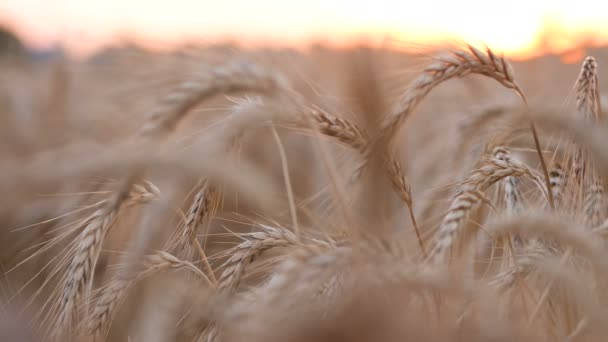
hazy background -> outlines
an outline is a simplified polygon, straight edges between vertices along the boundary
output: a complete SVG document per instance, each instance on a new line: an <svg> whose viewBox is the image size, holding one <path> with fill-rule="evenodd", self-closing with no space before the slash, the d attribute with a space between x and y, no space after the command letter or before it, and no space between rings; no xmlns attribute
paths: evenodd
<svg viewBox="0 0 608 342"><path fill-rule="evenodd" d="M86 0L1 0L0 5L0 23L14 31L31 47L46 49L60 45L74 56L87 56L105 47L129 40L149 48L165 50L184 43L202 44L229 41L247 45L262 45L303 47L312 42L329 43L342 46L363 40L375 43L388 42L406 48L434 45L453 40L464 40L478 44L486 44L513 57L527 57L549 51L561 51L585 44L600 44L608 41L608 3L604 1L542 1L515 0L503 2L472 1L393 1L383 0L362 2L339 0L333 1L311 0L307 1L245 0L208 1L204 0Z"/></svg>

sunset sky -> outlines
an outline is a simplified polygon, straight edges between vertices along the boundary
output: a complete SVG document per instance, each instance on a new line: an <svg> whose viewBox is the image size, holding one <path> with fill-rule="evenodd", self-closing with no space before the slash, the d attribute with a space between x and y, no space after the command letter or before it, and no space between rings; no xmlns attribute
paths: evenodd
<svg viewBox="0 0 608 342"><path fill-rule="evenodd" d="M375 42L389 36L403 46L429 45L456 40L488 45L497 50L516 56L523 56L539 52L538 43L540 35L550 39L551 48L558 49L572 48L583 40L595 43L608 43L608 1L517 0L497 1L377 0L373 1L319 0L296 1L282 0L94 0L0 0L0 23L12 28L28 45L42 48L60 44L76 55L87 55L109 44L128 39L151 48L162 49L186 42L211 43L227 38L247 44L264 44L302 46L313 41L323 41L343 45L364 38Z"/></svg>

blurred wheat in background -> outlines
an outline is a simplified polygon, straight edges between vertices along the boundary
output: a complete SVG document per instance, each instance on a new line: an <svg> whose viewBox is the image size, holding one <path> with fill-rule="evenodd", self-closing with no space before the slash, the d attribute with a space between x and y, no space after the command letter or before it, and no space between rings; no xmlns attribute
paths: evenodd
<svg viewBox="0 0 608 342"><path fill-rule="evenodd" d="M478 48L462 43L416 54L386 46L339 49L317 44L305 50L244 48L229 44L183 47L171 52L150 52L132 46L105 50L85 60L31 52L8 32L0 36L0 334L1 341L604 341L607 337L608 250L604 241L608 236L608 129L605 125L606 49L590 48L578 63L564 64L558 54L513 63L490 48Z"/></svg>

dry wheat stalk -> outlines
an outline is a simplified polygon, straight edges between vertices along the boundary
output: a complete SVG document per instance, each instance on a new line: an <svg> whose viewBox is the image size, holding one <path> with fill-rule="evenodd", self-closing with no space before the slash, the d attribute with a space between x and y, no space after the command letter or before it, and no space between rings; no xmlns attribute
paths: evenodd
<svg viewBox="0 0 608 342"><path fill-rule="evenodd" d="M83 229L77 238L77 244L74 251L74 255L67 270L63 283L62 290L57 306L57 319L53 328L56 335L70 330L74 312L78 305L78 301L88 287L92 286L93 271L99 255L101 245L105 236L111 228L123 203L131 204L144 203L159 197L160 191L151 183L147 181L132 187L131 191L125 191L131 184L124 186L122 191L117 193L107 206L97 210L83 221L81 225Z"/></svg>
<svg viewBox="0 0 608 342"><path fill-rule="evenodd" d="M309 113L321 133L334 138L338 141L357 150L361 151L364 150L367 145L369 140L366 133L348 120L334 116L324 111L317 108L309 110Z"/></svg>
<svg viewBox="0 0 608 342"><path fill-rule="evenodd" d="M74 258L72 260L69 266L65 277L64 284L58 304L58 316L54 327L56 334L60 334L67 330L68 334L71 329L72 318L79 301L89 283L104 235L109 229L115 218L117 210L113 210L109 212L99 209L84 221L85 227L83 231L79 236Z"/></svg>
<svg viewBox="0 0 608 342"><path fill-rule="evenodd" d="M387 170L388 177L398 195L408 206L412 206L411 187L404 174L402 168L400 164L395 158L387 157L385 160L385 167Z"/></svg>
<svg viewBox="0 0 608 342"><path fill-rule="evenodd" d="M135 283L166 270L188 269L202 278L208 281L207 277L201 270L191 263L180 259L166 252L161 251L145 258L145 265L144 269L134 276L128 277L118 277L114 279L103 289L87 322L87 334L93 336L94 341L99 341L104 339L110 324L118 308L124 300L124 297L128 289L132 287Z"/></svg>
<svg viewBox="0 0 608 342"><path fill-rule="evenodd" d="M171 131L193 107L210 97L219 93L246 91L256 91L270 94L280 90L287 89L286 82L281 75L249 63L234 63L224 67L213 68L203 73L198 79L184 82L162 99L155 109L148 117L140 132L140 136L150 138L158 136ZM191 216L195 212L189 212L184 229L190 228L195 229L192 224L198 226L197 221L202 216L198 215ZM196 204L205 204L209 199L199 193L198 200L190 209L198 210L204 208ZM196 220L191 222L187 219Z"/></svg>
<svg viewBox="0 0 608 342"><path fill-rule="evenodd" d="M520 183L520 179L516 177L510 176L503 179L503 188L505 197L506 211L507 215L513 215L519 212L523 207L522 196L521 192L519 188Z"/></svg>
<svg viewBox="0 0 608 342"><path fill-rule="evenodd" d="M592 169L592 165L588 159L586 151L580 147L576 146L573 161L573 168L579 182L584 197L583 200L584 217L585 225L590 228L594 228L600 224L604 217L604 186L600 183ZM575 85L576 91L577 108L578 114L582 116L587 120L593 122L598 122L600 119L599 93L597 71L597 65L594 58L589 56L584 61L578 78Z"/></svg>
<svg viewBox="0 0 608 342"><path fill-rule="evenodd" d="M191 253L192 247L196 248L195 243L196 235L199 227L204 221L210 219L209 215L213 211L219 196L218 189L204 180L196 188L196 193L185 217L183 221L178 228L175 246L172 246L180 256L188 258Z"/></svg>
<svg viewBox="0 0 608 342"><path fill-rule="evenodd" d="M163 99L150 116L140 132L141 137L152 139L172 130L191 108L207 98L221 92L230 92L251 90L271 93L279 89L285 89L285 82L280 76L251 64L241 63L222 68L214 68L206 73L198 80L183 83L174 91ZM114 201L100 212L99 217L91 221L83 232L74 258L68 272L65 288L58 304L58 323L54 328L55 332L60 333L67 328L68 332L76 297L80 295L86 284L85 283L90 276L102 241L106 233L127 196L117 194ZM121 191L129 194L128 188Z"/></svg>
<svg viewBox="0 0 608 342"><path fill-rule="evenodd" d="M506 270L500 272L491 278L488 283L490 286L494 286L501 290L505 290L511 287L517 280L525 277L533 271L534 261L536 261L547 257L550 253L536 237L531 239L527 239L528 243L522 248L521 255L518 255L516 264Z"/></svg>
<svg viewBox="0 0 608 342"><path fill-rule="evenodd" d="M535 213L532 211L497 222L492 227L488 227L488 232L495 238L500 238L510 234L517 233L541 238L550 240L562 247L561 249L553 248L540 244L536 244L537 250L541 253L549 248L549 251L561 254L565 263L572 254L572 252L576 250L579 256L588 260L592 266L602 273L608 271L608 264L605 257L604 242L598 239L594 233L580 229L575 228L579 226L574 220L556 213L544 214Z"/></svg>
<svg viewBox="0 0 608 342"><path fill-rule="evenodd" d="M346 119L339 118L319 109L307 111L322 134L335 138L338 141L363 153L369 145L369 140L367 134L361 129ZM390 182L398 196L407 205L409 215L415 230L420 248L424 254L425 250L420 231L415 218L413 208L413 202L411 194L411 187L399 161L387 152L383 159L384 169ZM305 116L303 122L310 121ZM363 170L358 170L358 176ZM355 175L355 180L359 177Z"/></svg>
<svg viewBox="0 0 608 342"><path fill-rule="evenodd" d="M512 176L507 176L503 181L503 188L506 208L505 209L507 215L516 215L522 210L524 205L521 192L519 188L520 183L520 179ZM524 244L520 236L514 235L512 238L515 247L520 247Z"/></svg>
<svg viewBox="0 0 608 342"><path fill-rule="evenodd" d="M516 280L523 278L531 272L531 268L529 265L520 262L515 266L499 273L491 279L488 283L491 287L492 286L496 287L501 290L505 290L512 287Z"/></svg>
<svg viewBox="0 0 608 342"><path fill-rule="evenodd" d="M238 63L222 68L215 68L210 70L197 80L183 83L169 95L165 97L152 113L142 128L139 136L152 139L170 131L175 127L188 111L202 101L209 97L222 92L233 92L250 90L271 93L279 89L286 89L285 82L280 76L251 64L243 63ZM81 242L77 248L77 257L72 261L66 281L66 286L59 303L58 324L54 331L61 333L62 329L68 328L72 319L72 311L75 306L74 301L84 288L84 281L89 277L100 245L107 231L121 206L125 196L116 196L116 201L103 210L99 218L93 221L83 233ZM91 256L85 258L86 253Z"/></svg>
<svg viewBox="0 0 608 342"><path fill-rule="evenodd" d="M324 244L316 244L312 245L300 246L295 251L286 256L275 269L267 282L256 291L257 300L254 308L245 307L243 312L238 310L232 313L236 319L242 319L255 314L257 310L277 309L279 312L294 305L300 300L309 300L315 296L328 278L332 277L351 260L347 257L352 255L352 249L347 247L329 248ZM299 295L303 293L310 295L303 298Z"/></svg>
<svg viewBox="0 0 608 342"><path fill-rule="evenodd" d="M418 273L416 259L410 260L411 255L407 253L397 262L393 260L383 263L378 263L377 254L390 254L394 252L393 243L402 248L403 244L393 235L386 241L379 239L372 241L364 235L362 252L354 248L349 249L349 259L355 260L354 266L370 266L366 268L346 267L339 263L339 253L310 251L291 257L281 257L279 266L268 283L251 291L252 300L246 303L251 305L245 309L254 323L244 320L244 324L255 324L254 329L267 330L277 321L260 319L260 317L278 317L294 311L289 309L302 304L313 306L332 304L325 295L333 296L335 292L348 297L359 279L364 286L378 277L382 284L387 280L401 284L417 283L422 289L440 290L450 287L466 287L484 290L475 280L468 285L466 277L462 278L458 275L452 279L449 275L456 274L452 269L437 267L422 267ZM537 249L547 252L550 247L545 241L553 241L548 227L556 226L553 235L564 235L556 240L557 245L569 248L585 249L588 244L590 251L583 253L585 258L601 266L597 272L599 281L608 269L601 239L588 232L579 232L576 220L563 220L557 216L560 212L554 211L548 215L537 217L532 224L520 210L524 205L519 177L524 176L532 177L538 183L536 175L522 164L508 156L508 151L497 149L494 154L485 157L479 165L479 169L472 171L467 179L462 182L440 227L436 247L431 254L431 258L443 259L452 249L456 250L456 242L464 240L462 232L474 210L488 200L485 195L491 185L500 182L503 187L505 208L492 208L507 214L513 227L503 227L500 239L504 240L506 236L525 236L528 230L536 230L536 240L528 239L518 252L525 255L517 255L518 259L514 265L503 263L489 283L503 289L510 288L515 294L522 289L512 286L519 278L531 274L535 280L539 275L543 277L542 263L532 259L529 255ZM89 327L97 340L106 334L112 319L126 292L140 276L159 272L166 269L187 267L204 276L201 270L188 262L176 258L191 260L181 255L193 240L198 243L196 235L201 223L210 217L209 211L213 206L218 195L216 187L198 184L193 192L194 196L190 207L179 227L176 236L182 238L175 249L170 250L174 255L166 254L153 257L146 264L146 269L142 272L122 272L125 277L116 277L103 289L91 315L86 311L87 319L79 329ZM574 160L570 159L575 172L582 174L586 172L584 180L576 185L581 187L579 194L575 201L569 200L565 195L571 195L569 185L564 182L564 173L558 166L546 175L545 180L548 184L548 196L564 207L564 212L579 214L595 232L601 234L607 230L608 219L598 227L598 222L604 219L604 192L607 185L594 175L593 162L600 166L599 157L594 161L578 150L574 156ZM262 232L242 235L245 242L226 252L227 263L224 265L222 285L228 297L233 297L241 280L248 271L247 266L265 250L274 246L285 246L290 249L300 245L292 240L292 235L286 238L280 234L292 234L288 231L266 234L268 230L281 228L262 227ZM74 243L79 252L84 244L87 252L82 254L86 257L88 252L98 253L105 234L112 226L112 222L119 216L127 205L144 202L154 197L142 193L137 196L138 185L128 185L131 192L127 201L115 200L113 196L101 201L89 210L99 210L84 219L80 228L89 232ZM564 301L560 298L550 298L544 307L549 309L539 316L547 316L543 322L549 328L556 328L559 332L547 332L548 340L575 340L581 330L586 333L590 331L586 325L592 325L587 318L592 316L587 309L586 302L573 300L569 297ZM370 147L369 138L366 133L347 120L334 117L321 111L314 110L305 113L322 134L364 153L369 150L381 151ZM187 95L188 91L196 92L194 84L190 89L184 84L181 95L179 91L168 98L166 103L159 107L158 117L150 123L152 128L144 133L148 136L156 137L155 132L163 132L171 130L188 109L197 104L196 95ZM599 104L597 93L597 66L592 58L586 59L577 84L577 109L587 118L599 117ZM411 189L402 167L388 150L386 155L379 153L378 159L382 161L390 181L400 197L408 206L413 221ZM428 82L432 83L432 77L439 79L436 84L428 84L428 90L420 89L421 99L413 101L409 104L412 108L403 115L407 117L430 91L440 82L472 73L485 74L481 71L463 70L461 74L445 75L458 65L452 65L443 70L429 68L425 73ZM94 274L94 264L77 256L72 262L82 264L69 271L74 273L83 272L83 285L75 281L69 286L77 288L76 295L70 314L76 320L75 314L79 296L86 292L86 287L92 283L91 278ZM469 51L455 53L451 58L462 64L471 63L484 64L483 58L488 65L495 63L490 51L482 53L469 47ZM206 337L210 340L218 340L221 330L217 329L225 322L220 315L219 319L211 324ZM485 312L465 309L457 324L468 324L469 316L482 317ZM597 294L590 290L590 297L598 297L598 304L606 301L601 294L604 282L600 281L586 288L597 290ZM506 310L499 310L498 320L513 314L510 297L506 297ZM455 306L461 298L459 296L456 301L437 300L438 310ZM236 89L224 84L219 84L220 91L238 89L240 80L234 80ZM391 139L405 119L397 119L392 129L396 129L386 139ZM580 255L570 255L568 251L563 258L577 262ZM215 90L200 90L201 97L211 96ZM272 85L263 84L261 92L273 92ZM561 318L572 313L576 320L569 322ZM325 303L314 301L303 303L320 295L325 297L319 299ZM563 267L564 274L575 276L568 267ZM509 74L508 67L502 58L495 59L504 63L505 74ZM537 297L539 289L532 289L530 298ZM591 132L592 125L587 124L588 130L581 130L576 134ZM536 196L529 196L525 204L532 203ZM559 297L561 291L551 290L551 297L555 294ZM163 111L172 113L163 118L159 113ZM256 86L253 82L241 81L248 86ZM587 272L589 267L582 267L579 273ZM424 185L430 176L426 176L420 183ZM446 64L445 60L439 60L437 69L442 63ZM595 273L581 279L592 279ZM519 307L514 307L516 314L521 312ZM418 240L422 246L422 241L417 229ZM567 334L574 330L569 336L562 336L564 330ZM491 238L496 237L493 232L488 231ZM545 173L544 161L541 154L541 161ZM589 293L579 290L579 294L586 295ZM538 150L538 142L535 134L535 143ZM487 298L480 295L473 299ZM467 62L467 58L472 58L473 62ZM449 170L445 170L445 176L449 175ZM556 247L553 251L563 252ZM235 303L228 302L226 306L230 306ZM242 323L235 319L235 325ZM542 299L537 306L537 310L541 305ZM437 245L444 249L438 251ZM433 274L425 276L426 271ZM494 325L485 329L492 330ZM421 87L426 86L420 80ZM565 205L574 205L566 209ZM427 302L421 302L426 308ZM400 292L405 289L400 285ZM240 302L235 305L245 306ZM272 236L264 238L264 234ZM362 311L369 308L361 307ZM258 336L254 333L252 339ZM272 242L273 237L278 241ZM532 287L537 284L531 282ZM583 207L580 211L581 201ZM548 257L544 255L540 259Z"/></svg>
<svg viewBox="0 0 608 342"><path fill-rule="evenodd" d="M277 228L264 225L260 225L263 230L256 232L242 234L238 235L246 240L224 253L231 256L222 266L224 269L218 280L218 289L222 291L233 292L236 290L244 274L246 267L264 252L270 249L280 247L294 246L299 244L297 237L291 231L278 227ZM217 324L211 323L196 340L210 342L218 341L219 337L219 333Z"/></svg>
<svg viewBox="0 0 608 342"><path fill-rule="evenodd" d="M551 169L550 173L550 179L551 191L556 202L556 204L560 202L563 190L565 176L564 175L563 170L559 164L557 164Z"/></svg>
<svg viewBox="0 0 608 342"><path fill-rule="evenodd" d="M587 56L584 61L578 78L575 85L576 91L577 110L580 115L591 121L600 121L600 112L599 93L597 71L597 64L594 58L590 56Z"/></svg>
<svg viewBox="0 0 608 342"><path fill-rule="evenodd" d="M512 158L509 151L503 147L499 147L494 149L492 156L485 161L480 167L472 172L467 179L462 182L448 211L441 223L435 240L435 244L429 256L430 260L435 263L440 263L445 261L446 255L453 245L458 234L464 227L468 220L469 215L481 204L484 199L483 194L488 187L498 181L508 176L519 177L525 175L532 178L536 178L532 171L523 163Z"/></svg>
<svg viewBox="0 0 608 342"><path fill-rule="evenodd" d="M596 122L600 120L599 92L597 74L597 65L594 58L589 56L584 61L578 78L575 84L576 93L577 111L583 118L592 122ZM584 187L584 174L588 168L586 153L582 148L576 146L572 162L573 170L580 184Z"/></svg>
<svg viewBox="0 0 608 342"><path fill-rule="evenodd" d="M506 87L514 90L521 95L521 90L515 82L513 72L508 62L501 56L497 56L488 48L485 53L469 45L466 50L453 50L450 55L437 58L435 63L425 68L421 75L411 82L403 96L388 116L383 119L380 126L380 137L390 142L403 123L425 97L438 85L450 79L464 77L471 74L478 74L487 76L494 79Z"/></svg>
<svg viewBox="0 0 608 342"><path fill-rule="evenodd" d="M193 251L197 252L215 286L217 285L217 281L203 248L199 242L196 235L200 225L204 222L208 222L212 219L218 204L221 195L216 187L205 180L199 184L195 196L186 216L176 232L177 236L174 240L170 241L168 248L171 250L175 249L178 256L186 259L190 259L194 253Z"/></svg>
<svg viewBox="0 0 608 342"><path fill-rule="evenodd" d="M149 202L160 197L160 190L154 184L147 180L143 180L141 184L137 183L133 184L130 190L127 200L126 205L135 205Z"/></svg>
<svg viewBox="0 0 608 342"><path fill-rule="evenodd" d="M155 136L172 130L192 108L208 98L220 93L251 91L268 94L281 93L288 88L285 79L277 73L250 63L234 63L223 67L217 67L207 70L197 79L187 81L181 84L162 100L155 110L149 116L140 133L144 136Z"/></svg>
<svg viewBox="0 0 608 342"><path fill-rule="evenodd" d="M605 189L603 185L599 183L595 183L587 187L586 190L583 206L585 217L584 215L585 226L589 228L594 228L600 225L604 219L605 215L606 208L605 197Z"/></svg>
<svg viewBox="0 0 608 342"><path fill-rule="evenodd" d="M324 301L330 300L336 297L339 291L343 284L344 278L344 272L339 272L329 278L326 282L322 283L320 288L317 291L314 296L314 298Z"/></svg>
<svg viewBox="0 0 608 342"><path fill-rule="evenodd" d="M218 280L219 282L218 288L223 290L234 291L238 286L244 274L245 269L249 263L266 251L273 248L298 245L298 241L296 237L292 232L282 228L278 228L262 225L263 230L256 232L243 234L239 235L246 240L226 252L230 257L223 265L224 270Z"/></svg>
<svg viewBox="0 0 608 342"><path fill-rule="evenodd" d="M390 145L401 126L422 100L438 85L450 79L463 77L472 74L480 74L494 79L507 88L513 89L527 105L527 101L522 91L515 81L512 69L508 62L502 56L498 56L488 48L483 52L467 44L467 50L455 50L449 55L437 58L436 62L425 69L422 74L411 83L397 105L381 122L378 136L369 149L365 152L366 160L369 160L369 154L375 150L374 146ZM554 207L552 194L550 193L549 176L536 129L534 123L530 119L530 127L534 140L536 150L544 173L546 190L551 207Z"/></svg>
<svg viewBox="0 0 608 342"><path fill-rule="evenodd" d="M369 140L366 133L348 120L339 118L320 110L313 109L310 113L316 122L321 133L333 137L340 142L362 152L369 146ZM409 206L412 207L411 189L410 185L405 175L399 162L388 153L384 157L384 166L390 181L399 197Z"/></svg>
<svg viewBox="0 0 608 342"><path fill-rule="evenodd" d="M387 156L384 161L385 163L385 168L387 171L389 179L400 198L405 202L408 208L409 215L415 230L419 246L423 254L426 256L426 252L419 228L417 224L413 210L413 201L411 193L411 187L408 180L403 171L398 161L394 158Z"/></svg>
<svg viewBox="0 0 608 342"><path fill-rule="evenodd" d="M346 256L351 253L357 257L355 264L343 263L343 267L336 267L328 277L314 293L312 297L326 303L322 304L327 308L332 307L331 299L336 298L348 280L357 282L358 278L352 279L352 274L354 270L353 266L370 266L372 270L363 273L368 274L377 271L379 263L387 264L392 263L398 265L402 265L402 261L407 258L407 250L403 245L401 241L388 241L375 235L367 235L358 246L352 243L346 247L342 247L338 248L325 256L331 259L342 256ZM352 253L354 249L358 253ZM322 253L318 257L322 258ZM335 256L331 254L335 252Z"/></svg>
<svg viewBox="0 0 608 342"><path fill-rule="evenodd" d="M600 120L599 92L597 74L597 65L594 58L589 56L584 61L578 78L575 84L576 93L577 111L583 118L592 122L596 122ZM582 172L586 169L587 163L584 151L577 147L573 160L573 167L576 175L582 176Z"/></svg>
<svg viewBox="0 0 608 342"><path fill-rule="evenodd" d="M581 188L584 183L583 178L586 171L585 161L588 159L585 155L585 151L579 146L575 146L575 149L572 158L572 171Z"/></svg>

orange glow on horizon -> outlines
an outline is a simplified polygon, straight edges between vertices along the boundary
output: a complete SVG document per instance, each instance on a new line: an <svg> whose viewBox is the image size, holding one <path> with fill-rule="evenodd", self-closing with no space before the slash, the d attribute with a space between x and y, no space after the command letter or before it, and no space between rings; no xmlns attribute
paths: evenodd
<svg viewBox="0 0 608 342"><path fill-rule="evenodd" d="M485 44L512 57L526 57L548 52L574 50L582 46L608 43L608 3L590 0L577 2L557 0L553 1L544 0L536 1L512 0L503 5L471 0L449 1L426 0L413 2L380 0L370 3L336 0L329 2L314 0L299 2L272 0L170 0L87 0L3 0L0 4L0 21L16 31L29 46L43 48L60 44L75 56L87 56L105 47L125 41L132 41L147 48L165 50L183 43L213 43L227 39L243 44L299 47L319 41L342 46L360 42L363 38L372 43L379 43L389 36L396 46L432 46L451 41L465 41L478 45Z"/></svg>

